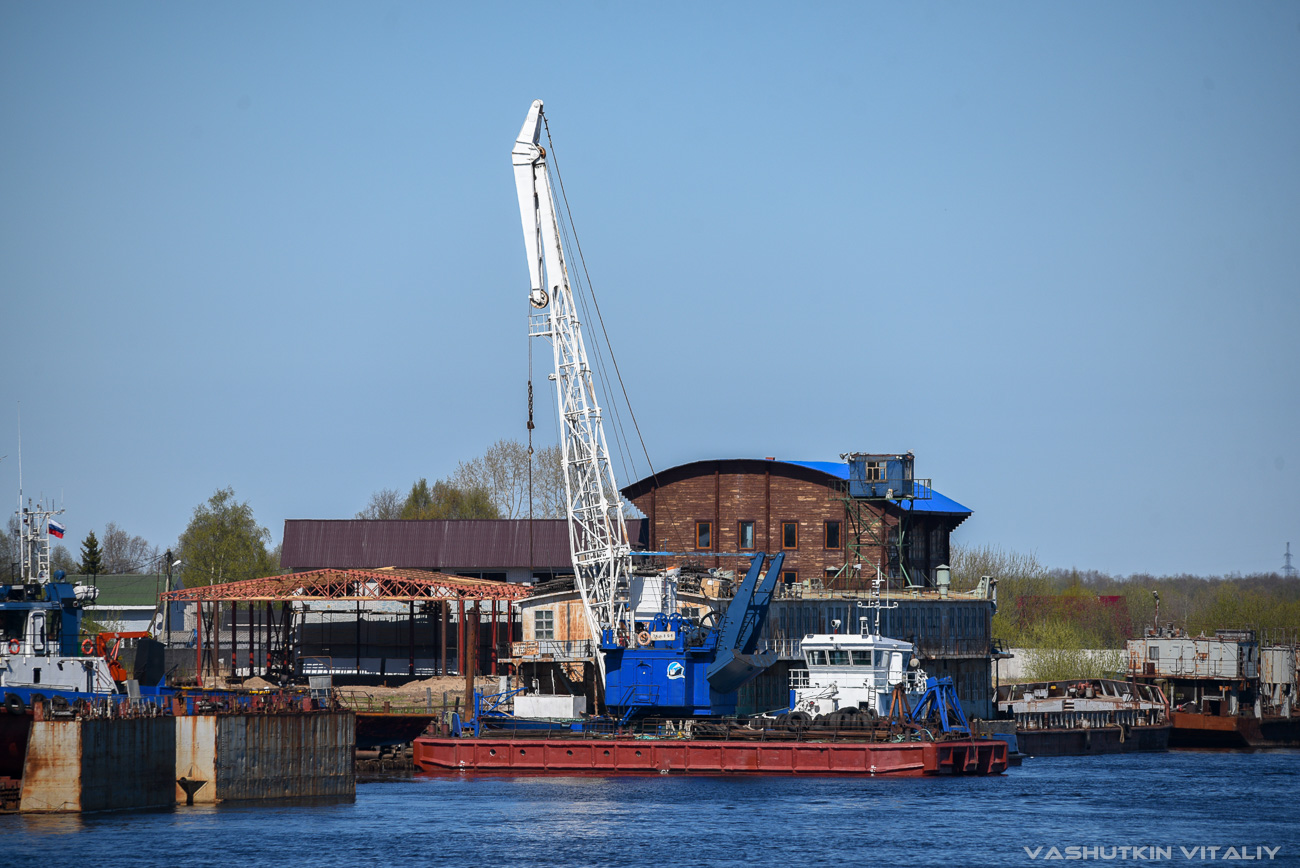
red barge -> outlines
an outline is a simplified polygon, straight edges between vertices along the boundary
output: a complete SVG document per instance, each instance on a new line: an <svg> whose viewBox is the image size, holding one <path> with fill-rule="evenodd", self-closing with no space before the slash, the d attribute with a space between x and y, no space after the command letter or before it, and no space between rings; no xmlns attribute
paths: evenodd
<svg viewBox="0 0 1300 868"><path fill-rule="evenodd" d="M557 775L646 773L675 774L855 775L998 775L1007 768L1007 743L997 739L967 739L891 742L792 740L767 741L620 737L512 737L450 737L422 736L414 741L414 762L421 771L455 771Z"/></svg>

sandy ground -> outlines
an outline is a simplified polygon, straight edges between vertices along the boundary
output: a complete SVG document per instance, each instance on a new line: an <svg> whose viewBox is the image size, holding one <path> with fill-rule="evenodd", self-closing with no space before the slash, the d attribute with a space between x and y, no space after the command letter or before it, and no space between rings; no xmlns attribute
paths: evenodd
<svg viewBox="0 0 1300 868"><path fill-rule="evenodd" d="M458 701L463 708L465 679L461 676L435 676L390 686L340 686L336 688L341 698L346 705L359 710L379 709L386 702L393 711L407 707L419 709L425 708L427 700L431 698L434 708L440 708L445 694L447 703L454 706ZM475 685L477 689L489 694L498 692L500 682L496 677L477 677Z"/></svg>
<svg viewBox="0 0 1300 868"><path fill-rule="evenodd" d="M465 680L463 676L436 676L397 684L395 679L387 686L351 685L339 685L336 689L344 704L358 710L381 710L386 702L393 711L405 709L423 710L430 698L435 709L441 708L445 696L448 705L464 705L463 697ZM481 676L476 679L476 688L487 694L497 693L500 686L499 677ZM243 681L240 688L249 690L276 690L275 685L259 677L253 677Z"/></svg>

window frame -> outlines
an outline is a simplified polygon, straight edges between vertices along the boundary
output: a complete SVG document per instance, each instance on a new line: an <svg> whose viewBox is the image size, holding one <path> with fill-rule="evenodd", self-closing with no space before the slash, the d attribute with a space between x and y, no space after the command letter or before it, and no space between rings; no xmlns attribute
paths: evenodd
<svg viewBox="0 0 1300 868"><path fill-rule="evenodd" d="M743 551L751 551L756 550L756 520L737 520L737 534L738 550ZM744 533L745 525L749 525L750 537L750 543L747 547L744 543Z"/></svg>
<svg viewBox="0 0 1300 868"><path fill-rule="evenodd" d="M710 520L697 520L695 523L695 550L713 550L713 522ZM708 540L706 544L701 545L701 532L702 528L707 536Z"/></svg>
<svg viewBox="0 0 1300 868"><path fill-rule="evenodd" d="M787 585L791 585L798 584L798 570L782 570L780 578L783 583Z"/></svg>
<svg viewBox="0 0 1300 868"><path fill-rule="evenodd" d="M827 550L839 550L843 549L843 528L841 520L823 520L823 548ZM832 525L835 526L837 538L837 545L830 545L829 530Z"/></svg>
<svg viewBox="0 0 1300 868"><path fill-rule="evenodd" d="M781 520L781 548L785 551L791 551L798 550L798 520ZM794 532L794 545L786 545L787 535L787 528L792 528Z"/></svg>
<svg viewBox="0 0 1300 868"><path fill-rule="evenodd" d="M551 609L538 609L534 611L533 633L535 641L555 641L555 611ZM543 620L547 623L544 631L550 635L542 635L542 624Z"/></svg>

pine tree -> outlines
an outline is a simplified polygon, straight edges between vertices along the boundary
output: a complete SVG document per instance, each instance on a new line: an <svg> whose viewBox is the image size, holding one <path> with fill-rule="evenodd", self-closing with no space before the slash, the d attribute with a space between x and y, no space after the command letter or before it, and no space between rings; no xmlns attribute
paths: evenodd
<svg viewBox="0 0 1300 868"><path fill-rule="evenodd" d="M81 546L81 553L80 572L84 575L98 576L102 569L102 556L99 544L94 532L90 531Z"/></svg>

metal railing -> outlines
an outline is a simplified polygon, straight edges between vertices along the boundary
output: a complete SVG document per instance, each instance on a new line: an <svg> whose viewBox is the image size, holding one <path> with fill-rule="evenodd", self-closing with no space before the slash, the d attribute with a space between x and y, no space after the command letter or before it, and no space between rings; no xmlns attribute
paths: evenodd
<svg viewBox="0 0 1300 868"><path fill-rule="evenodd" d="M579 660L591 658L595 652L594 643L590 640L549 640L545 639L510 643L511 656L518 658L531 658L557 660Z"/></svg>

